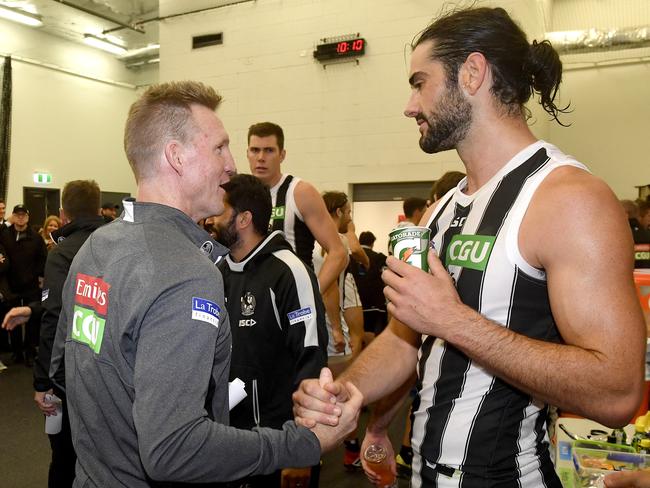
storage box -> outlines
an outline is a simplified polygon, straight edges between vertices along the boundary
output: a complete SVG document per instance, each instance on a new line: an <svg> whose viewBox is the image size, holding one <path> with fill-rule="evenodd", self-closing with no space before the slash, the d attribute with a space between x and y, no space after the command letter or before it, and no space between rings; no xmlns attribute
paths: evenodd
<svg viewBox="0 0 650 488"><path fill-rule="evenodd" d="M575 470L574 485L576 488L581 487L602 487L605 476L616 471L644 469L649 463L648 456L643 454L638 454L633 451L629 453L629 449L621 449L629 446L618 446L610 444L609 446L616 446L617 450L610 450L599 448L591 449L574 445L573 450L573 461ZM589 441L576 441L576 443L583 443Z"/></svg>

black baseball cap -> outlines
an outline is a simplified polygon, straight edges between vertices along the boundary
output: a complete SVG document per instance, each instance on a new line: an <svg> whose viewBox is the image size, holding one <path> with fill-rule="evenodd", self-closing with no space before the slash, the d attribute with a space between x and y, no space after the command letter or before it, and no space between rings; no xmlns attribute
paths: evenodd
<svg viewBox="0 0 650 488"><path fill-rule="evenodd" d="M29 210L22 204L19 204L13 207L13 213L24 213L29 214Z"/></svg>

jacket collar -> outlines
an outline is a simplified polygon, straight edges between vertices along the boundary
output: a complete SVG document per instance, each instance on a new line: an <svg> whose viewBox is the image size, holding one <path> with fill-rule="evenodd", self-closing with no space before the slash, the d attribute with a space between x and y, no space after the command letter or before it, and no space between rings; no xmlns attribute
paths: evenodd
<svg viewBox="0 0 650 488"><path fill-rule="evenodd" d="M138 202L133 198L128 198L123 200L123 211L119 218L113 222L122 221L127 224L132 223L138 224L159 221L164 221L176 227L185 235L205 254L209 256L212 262L217 263L230 252L227 248L213 240L211 236L196 223L192 221L188 215L176 208L161 204L148 202Z"/></svg>
<svg viewBox="0 0 650 488"><path fill-rule="evenodd" d="M67 224L51 233L52 240L56 243L59 243L69 236L78 231L85 230L93 231L105 223L104 219L100 216L93 216L91 217L82 217L75 219Z"/></svg>

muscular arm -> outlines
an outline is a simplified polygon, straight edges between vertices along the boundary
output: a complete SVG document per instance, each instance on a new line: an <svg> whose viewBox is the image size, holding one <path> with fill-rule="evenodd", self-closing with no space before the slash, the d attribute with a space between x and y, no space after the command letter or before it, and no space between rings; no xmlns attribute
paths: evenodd
<svg viewBox="0 0 650 488"><path fill-rule="evenodd" d="M295 416L297 422L309 428L317 424L338 425L341 410L336 401L346 401L350 396L349 389L343 385L352 384L362 392L366 404L371 403L394 391L404 383L415 370L420 337L410 329L392 319L388 326L334 382L330 372L324 368L319 381L307 380L302 382L299 389L293 394Z"/></svg>
<svg viewBox="0 0 650 488"><path fill-rule="evenodd" d="M386 432L393 419L402 406L409 392L415 383L417 372L413 371L410 377L400 386L394 391L377 402L372 409L371 415L368 421L367 428L369 432L381 433Z"/></svg>
<svg viewBox="0 0 650 488"><path fill-rule="evenodd" d="M303 217L305 223L318 242L327 254L318 276L321 291L327 290L334 283L347 264L347 258L344 248L338 236L337 229L328 213L322 198L316 189L310 184L301 180L296 187L294 197L298 208Z"/></svg>
<svg viewBox="0 0 650 488"><path fill-rule="evenodd" d="M342 353L345 349L345 338L342 329L339 301L339 291L336 283L327 289L322 291L322 297L326 313L328 317L333 336L334 343L337 351Z"/></svg>
<svg viewBox="0 0 650 488"><path fill-rule="evenodd" d="M363 393L365 405L371 403L393 392L405 383L415 372L420 336L404 325L393 319L384 331L364 349L360 355L342 374L339 379L340 382L352 382Z"/></svg>
<svg viewBox="0 0 650 488"><path fill-rule="evenodd" d="M366 269L369 269L370 263L368 256L361 245L358 238L356 234L356 230L353 222L350 222L349 224L347 233L345 235L347 239L350 250L350 254L355 261L361 265Z"/></svg>
<svg viewBox="0 0 650 488"><path fill-rule="evenodd" d="M619 204L607 186L587 173L573 168L562 168L553 172L538 189L520 229L519 241L522 254L530 264L546 269L551 309L565 344L550 343L525 337L487 319L461 303L449 276L436 256L429 256L433 274L428 275L392 258L388 260L390 270L384 273L389 312L416 330L445 339L494 374L536 398L611 426L627 424L641 400L645 343L645 330L632 279L633 256L630 232Z"/></svg>

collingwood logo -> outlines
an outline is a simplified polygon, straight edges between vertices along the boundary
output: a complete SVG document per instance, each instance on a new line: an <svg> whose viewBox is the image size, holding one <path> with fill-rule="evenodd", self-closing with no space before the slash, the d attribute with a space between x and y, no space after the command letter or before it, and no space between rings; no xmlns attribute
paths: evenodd
<svg viewBox="0 0 650 488"><path fill-rule="evenodd" d="M246 316L250 316L254 314L255 310L256 303L256 299L250 291L247 291L241 298L241 315Z"/></svg>
<svg viewBox="0 0 650 488"><path fill-rule="evenodd" d="M209 241L205 241L201 246L200 248L201 252L202 252L207 255L211 254L213 250L213 243Z"/></svg>

